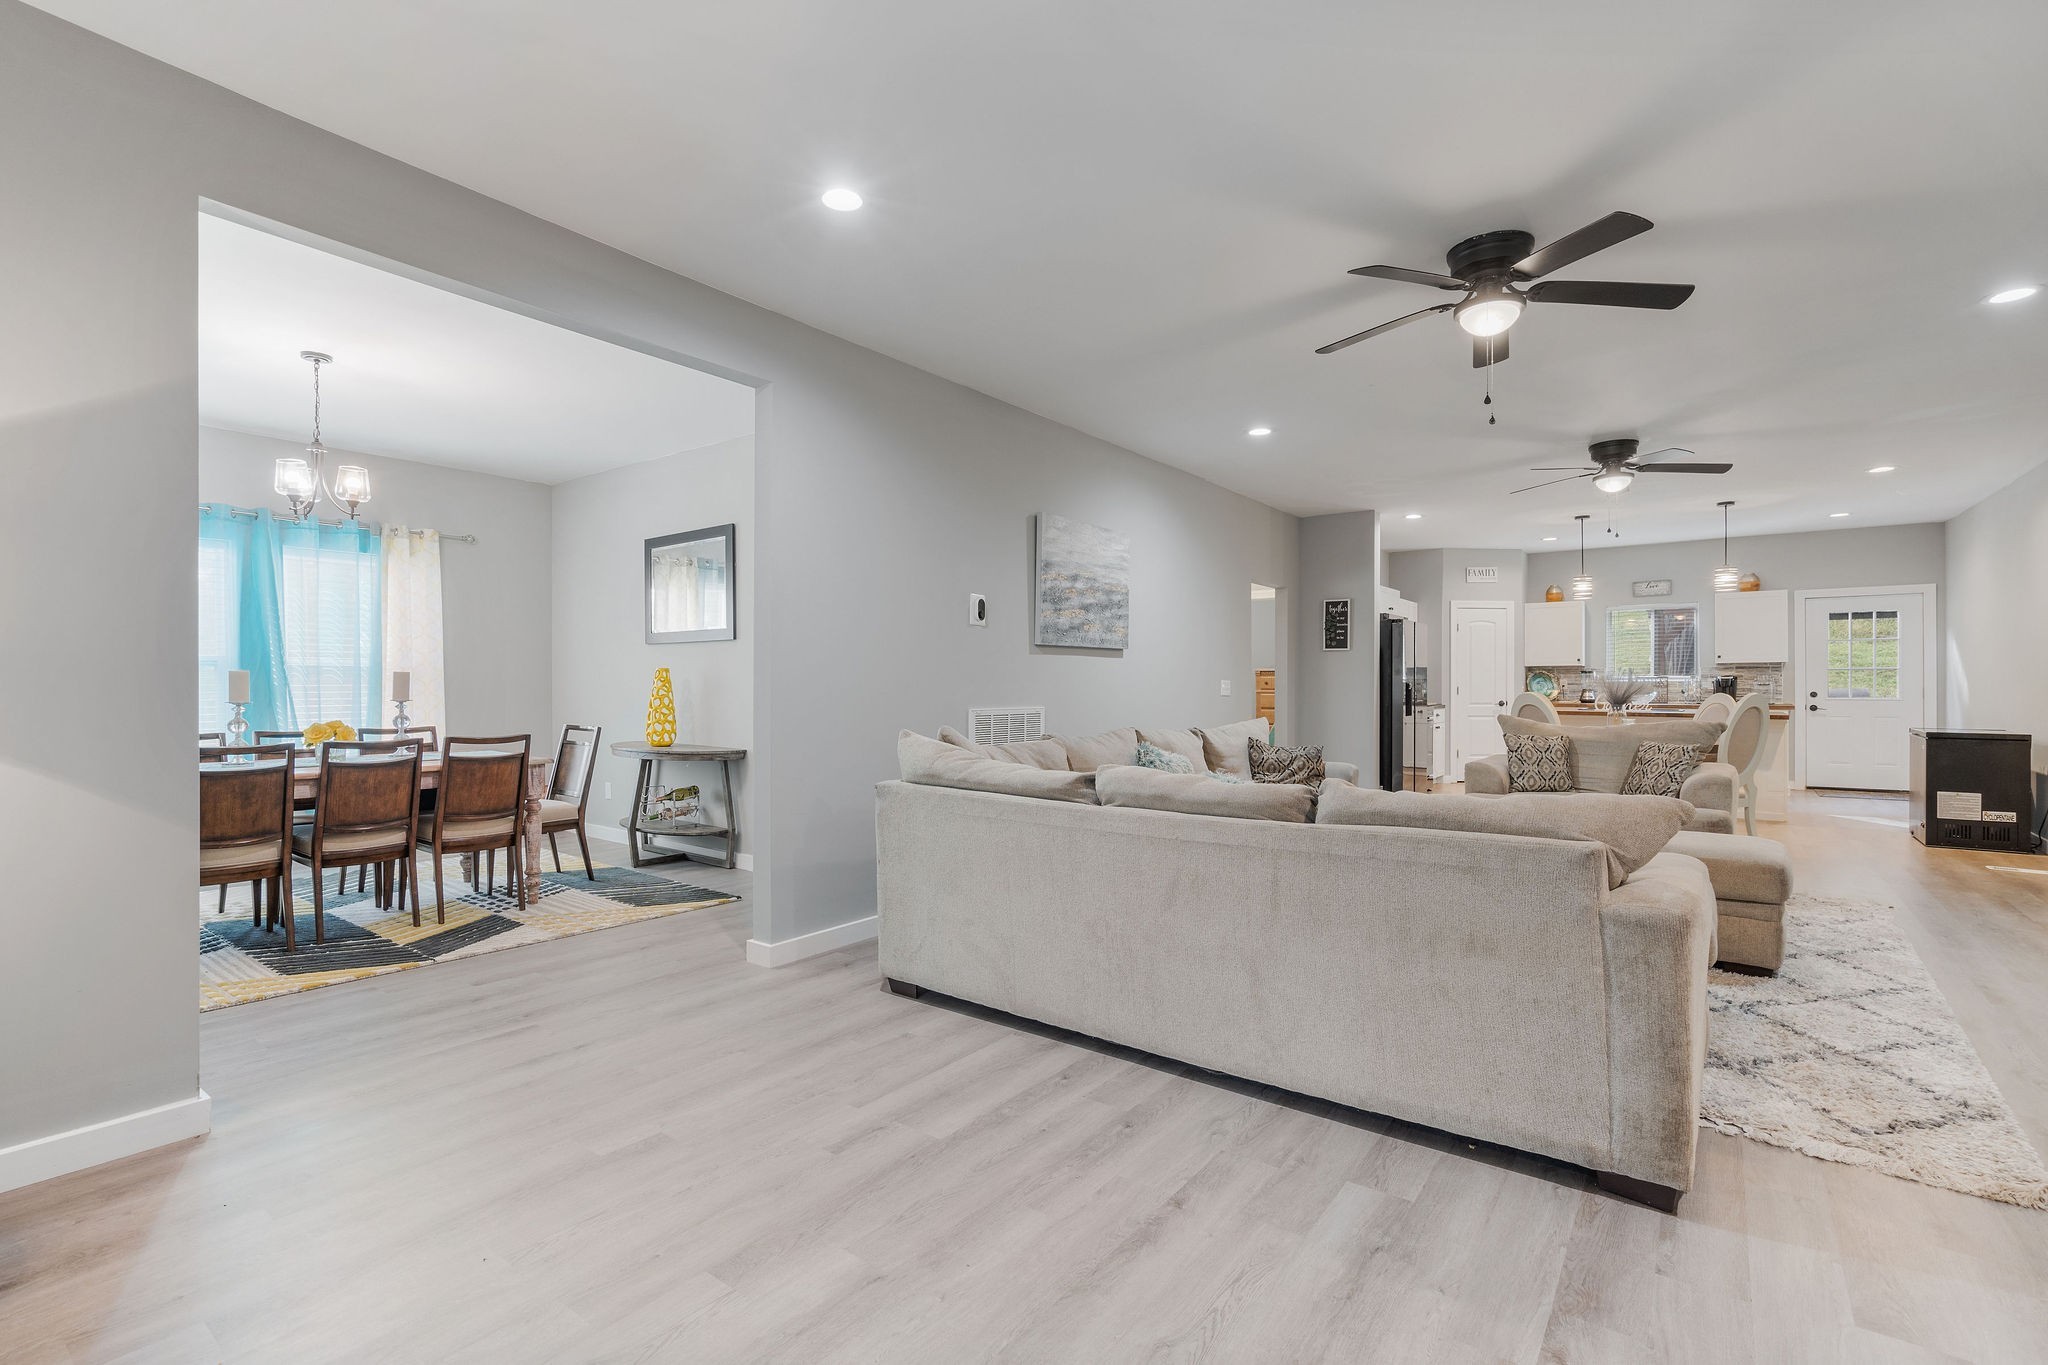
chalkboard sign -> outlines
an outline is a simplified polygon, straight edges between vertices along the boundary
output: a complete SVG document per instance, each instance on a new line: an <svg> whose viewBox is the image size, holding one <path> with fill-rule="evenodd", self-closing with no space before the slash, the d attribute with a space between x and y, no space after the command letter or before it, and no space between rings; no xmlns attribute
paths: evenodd
<svg viewBox="0 0 2048 1365"><path fill-rule="evenodd" d="M1326 599L1323 604L1323 650L1328 651L1348 651L1350 646L1351 601L1347 599Z"/></svg>

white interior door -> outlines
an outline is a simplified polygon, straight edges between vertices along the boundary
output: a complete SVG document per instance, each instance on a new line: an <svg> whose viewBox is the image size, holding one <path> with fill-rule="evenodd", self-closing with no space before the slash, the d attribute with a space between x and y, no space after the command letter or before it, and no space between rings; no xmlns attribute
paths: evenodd
<svg viewBox="0 0 2048 1365"><path fill-rule="evenodd" d="M1797 725L1803 736L1805 781L1808 786L1877 790L1906 790L1909 784L1909 730L1925 723L1924 666L1924 598L1918 593L1886 593L1861 596L1807 598L1803 628L1803 695L1798 697Z"/></svg>
<svg viewBox="0 0 2048 1365"><path fill-rule="evenodd" d="M1453 779L1462 779L1463 766L1470 760L1501 752L1504 748L1497 719L1513 696L1510 621L1511 603L1459 602L1451 604L1451 680L1450 717Z"/></svg>

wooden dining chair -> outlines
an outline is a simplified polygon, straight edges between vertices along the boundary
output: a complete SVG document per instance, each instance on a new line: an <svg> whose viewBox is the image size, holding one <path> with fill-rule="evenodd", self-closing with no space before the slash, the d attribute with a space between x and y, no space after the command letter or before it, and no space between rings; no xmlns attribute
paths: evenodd
<svg viewBox="0 0 2048 1365"><path fill-rule="evenodd" d="M430 725L409 726L402 738L397 728L358 727L356 733L359 739L370 742L393 742L402 739L420 742L424 754L431 755L438 751L437 727ZM421 793L420 819L430 821L434 797L432 790ZM368 868L364 866L358 873L358 891L363 891Z"/></svg>
<svg viewBox="0 0 2048 1365"><path fill-rule="evenodd" d="M574 830L589 879L596 881L585 829L585 819L602 727L570 724L563 729L548 795L541 801L541 830L548 840L557 873L562 871L557 834Z"/></svg>
<svg viewBox="0 0 2048 1365"><path fill-rule="evenodd" d="M200 767L200 885L220 887L220 912L224 912L227 886L244 881L252 883L252 923L261 928L264 922L265 890L267 886L273 926L279 904L289 904L293 750L289 745L240 747L226 752L252 761L218 762L222 750L208 750Z"/></svg>
<svg viewBox="0 0 2048 1365"><path fill-rule="evenodd" d="M311 868L315 914L315 942L324 942L324 892L322 872L332 866L345 870L353 866L375 866L379 903L387 908L410 887L415 924L419 923L418 879L411 874L412 852L417 836L421 747L416 743L373 743L358 741L325 741L320 747L320 769L312 818L293 827L292 856ZM296 947L288 932L287 950Z"/></svg>
<svg viewBox="0 0 2048 1365"><path fill-rule="evenodd" d="M225 732L198 732L198 743L200 747L219 746L225 744L226 740Z"/></svg>
<svg viewBox="0 0 2048 1365"><path fill-rule="evenodd" d="M493 738L447 738L443 749L437 795L431 825L418 838L432 853L438 922L446 924L443 859L451 854L471 856L473 864L486 865L486 895L491 890L496 850L508 850L508 887L517 903L522 886L521 860L518 854L532 736L526 735Z"/></svg>

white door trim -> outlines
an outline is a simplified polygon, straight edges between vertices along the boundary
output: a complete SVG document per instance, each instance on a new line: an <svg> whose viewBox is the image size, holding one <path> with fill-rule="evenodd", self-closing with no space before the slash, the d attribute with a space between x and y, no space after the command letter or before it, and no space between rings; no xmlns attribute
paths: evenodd
<svg viewBox="0 0 2048 1365"><path fill-rule="evenodd" d="M1931 727L1935 722L1937 656L1937 584L1926 583L1852 588L1797 590L1792 592L1794 705L1793 729L1786 739L1793 744L1792 785L1803 789L1806 785L1806 757L1802 719L1808 700L1806 621L1808 601L1818 599L1891 595L1921 595L1923 602L1921 631L1923 663L1921 728Z"/></svg>
<svg viewBox="0 0 2048 1365"><path fill-rule="evenodd" d="M1459 600L1445 603L1445 629L1444 656L1446 663L1446 688L1452 693L1452 701L1447 709L1445 743L1451 762L1445 766L1456 768L1450 780L1463 782L1463 767L1457 767L1457 758L1461 751L1459 730L1461 706L1456 693L1456 660L1455 635L1458 610L1468 608L1503 610L1507 619L1506 647L1503 651L1505 674L1502 679L1506 697L1512 699L1521 689L1511 686L1515 679L1517 642L1516 629L1517 603L1503 600Z"/></svg>

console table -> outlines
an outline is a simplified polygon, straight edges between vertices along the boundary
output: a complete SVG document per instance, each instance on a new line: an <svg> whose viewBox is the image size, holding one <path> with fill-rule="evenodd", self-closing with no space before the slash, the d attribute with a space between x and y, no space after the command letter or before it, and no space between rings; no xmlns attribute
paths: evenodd
<svg viewBox="0 0 2048 1365"><path fill-rule="evenodd" d="M687 745L654 746L643 743L618 742L609 746L613 755L638 759L638 770L630 813L621 823L626 829L633 868L686 860L715 861L689 851L651 852L651 836L722 840L726 849L723 866L731 870L736 864L738 813L733 798L731 764L748 756L745 748ZM720 770L727 824L691 821L649 820L643 814L648 793L655 787L660 764L665 763L716 763Z"/></svg>

